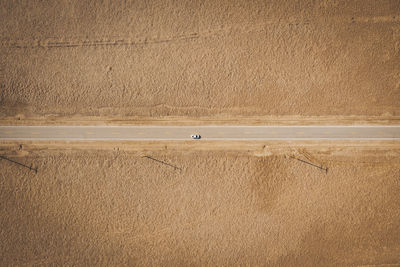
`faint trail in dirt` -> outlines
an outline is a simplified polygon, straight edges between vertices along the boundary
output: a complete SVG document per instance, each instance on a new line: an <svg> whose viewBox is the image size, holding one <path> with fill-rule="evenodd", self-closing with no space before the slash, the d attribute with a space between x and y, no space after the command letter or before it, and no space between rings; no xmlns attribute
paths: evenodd
<svg viewBox="0 0 400 267"><path fill-rule="evenodd" d="M135 46L151 44L157 44L205 38L214 36L229 35L233 33L238 34L244 34L254 32L266 31L265 27L269 25L279 25L290 28L307 26L313 24L321 28L321 24L327 23L326 21L296 20L281 21L269 20L262 23L240 23L225 25L215 25L210 29L199 30L198 32L186 33L172 36L168 36L155 38L150 36L130 39L121 37L103 37L93 40L87 40L81 38L66 40L59 38L49 38L42 40L13 40L2 37L0 42L0 46L12 48L73 48L88 47L121 46ZM339 17L330 18L329 23L337 24L348 23L395 23L400 22L400 16L385 16L363 17Z"/></svg>
<svg viewBox="0 0 400 267"><path fill-rule="evenodd" d="M41 41L34 43L26 42L22 41L13 41L3 42L1 46L7 46L13 48L58 48L91 47L118 46L136 46L141 45L163 43L184 40L196 39L199 37L196 35L191 35L187 36L178 36L170 38L164 39L147 39L147 38L136 40L120 39L112 40L81 40L59 41Z"/></svg>

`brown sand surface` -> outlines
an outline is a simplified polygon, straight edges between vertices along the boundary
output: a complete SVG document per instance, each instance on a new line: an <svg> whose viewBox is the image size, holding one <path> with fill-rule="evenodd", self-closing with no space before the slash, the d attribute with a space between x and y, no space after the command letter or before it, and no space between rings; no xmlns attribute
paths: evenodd
<svg viewBox="0 0 400 267"><path fill-rule="evenodd" d="M149 0L56 1L0 0L0 125L33 124L161 124L168 125L217 124L277 125L311 124L400 124L400 0L280 0L260 1L238 0L175 1ZM38 169L37 173L0 158L0 266L46 265L99 266L139 265L180 266L229 265L309 266L400 265L400 143L395 141L353 142L163 142L8 142L0 141L0 155ZM298 158L328 168L327 172L292 158ZM148 156L175 165L178 169L144 157Z"/></svg>
<svg viewBox="0 0 400 267"><path fill-rule="evenodd" d="M159 119L172 121L190 119L225 121L238 124L240 116L249 119L248 123L278 121L295 123L310 116L316 124L320 115L331 123L337 120L362 122L371 120L367 116L375 116L375 120L385 119L379 123L398 123L400 114L400 2L396 0L337 0L207 1L163 1L159 0L127 1L15 1L1 0L0 12L0 122L6 124L19 119L25 124L72 121L80 123L84 120L96 120L102 122L147 123Z"/></svg>
<svg viewBox="0 0 400 267"><path fill-rule="evenodd" d="M330 266L400 264L400 148L385 142L367 145L348 143L318 147L317 143L295 143L284 146L272 143L255 143L253 147L242 145L239 150L230 149L202 150L201 146L191 146L177 141L175 149L151 149L145 146L124 150L120 143L109 143L110 148L91 148L72 149L64 145L58 149L55 142L47 144L10 142L1 144L1 154L20 162L38 168L38 174L4 160L0 160L0 265L161 265L165 266L206 265ZM291 158L291 155L329 168L328 173L324 171ZM176 165L178 169L144 158L145 155ZM158 142L157 146L170 145Z"/></svg>

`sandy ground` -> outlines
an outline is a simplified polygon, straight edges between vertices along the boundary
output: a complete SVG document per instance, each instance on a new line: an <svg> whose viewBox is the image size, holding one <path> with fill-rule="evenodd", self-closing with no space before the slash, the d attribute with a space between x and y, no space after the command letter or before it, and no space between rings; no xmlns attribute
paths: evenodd
<svg viewBox="0 0 400 267"><path fill-rule="evenodd" d="M238 0L175 1L147 0L60 1L0 0L0 125L35 124L155 124L161 125L226 124L266 125L271 124L400 124L400 0L280 0L260 1ZM309 266L400 265L400 143L396 142L205 142L198 144L191 142L0 142L0 155L39 169L37 173L0 158L0 266L63 265L94 266L138 265L180 266L231 265ZM299 158L328 168L328 173L290 157ZM179 167L168 166L144 157L149 156Z"/></svg>
<svg viewBox="0 0 400 267"><path fill-rule="evenodd" d="M191 147L183 142L175 142L175 149L154 149L132 145L133 149L114 142L114 149L106 148L89 149L83 145L76 149L59 148L54 143L33 143L1 143L1 153L12 159L38 168L38 174L4 160L0 160L0 253L0 265L148 265L178 266L183 265L216 265L333 266L400 263L400 179L400 148L388 142L369 146L355 143L323 146L301 143L283 146L272 143L255 143L251 146L240 146L241 150L234 151L234 147L202 150L201 146ZM328 168L329 173L291 158L291 155ZM176 165L178 169L144 158L145 155ZM168 145L160 142L153 144L162 147Z"/></svg>
<svg viewBox="0 0 400 267"><path fill-rule="evenodd" d="M251 1L99 1L14 1L2 0L0 10L0 120L3 124L22 119L24 124L72 121L93 120L110 123L121 120L125 123L150 123L160 120L182 121L188 118L199 123L198 119L240 123L237 116L263 123L279 121L296 123L299 118L306 120L308 116L321 116L330 123L343 116L343 120L369 121L368 116L375 116L375 120L383 119L398 124L400 113L400 2L396 0L337 0L299 1L295 0Z"/></svg>

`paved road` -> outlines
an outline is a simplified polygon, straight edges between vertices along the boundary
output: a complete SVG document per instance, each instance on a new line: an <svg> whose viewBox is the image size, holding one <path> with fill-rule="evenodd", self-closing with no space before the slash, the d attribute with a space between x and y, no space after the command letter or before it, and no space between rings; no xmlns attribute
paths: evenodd
<svg viewBox="0 0 400 267"><path fill-rule="evenodd" d="M0 126L0 140L190 140L191 134L201 134L201 140L400 140L400 126Z"/></svg>

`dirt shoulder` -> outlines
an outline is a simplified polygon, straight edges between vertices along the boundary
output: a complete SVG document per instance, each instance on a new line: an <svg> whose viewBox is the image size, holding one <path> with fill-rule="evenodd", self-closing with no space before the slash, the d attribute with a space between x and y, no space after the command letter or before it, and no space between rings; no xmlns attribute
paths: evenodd
<svg viewBox="0 0 400 267"><path fill-rule="evenodd" d="M0 118L0 125L168 125L172 126L177 125L187 126L198 125L249 125L253 126L258 125L400 125L400 117L396 116L239 116L228 116L196 117L179 117L175 116L153 117L129 116L121 117L97 116L81 116L77 115L64 117L60 116L48 115L39 117L25 116L20 113L14 116Z"/></svg>

